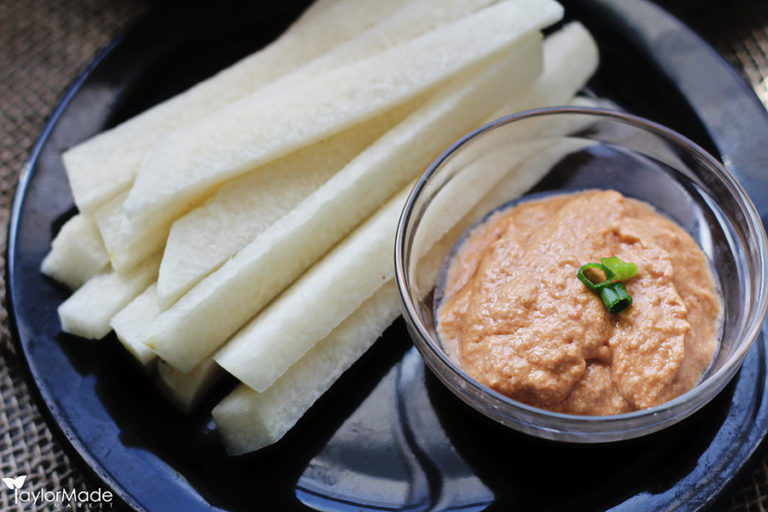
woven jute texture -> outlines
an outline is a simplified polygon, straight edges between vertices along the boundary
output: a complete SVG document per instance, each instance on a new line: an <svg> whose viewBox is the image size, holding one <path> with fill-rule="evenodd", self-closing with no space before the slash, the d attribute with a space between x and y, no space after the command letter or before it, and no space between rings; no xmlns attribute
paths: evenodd
<svg viewBox="0 0 768 512"><path fill-rule="evenodd" d="M69 84L100 49L150 5L146 0L0 0L0 169L0 242L4 256L9 210L18 176L43 125ZM21 363L9 341L5 305L1 308L0 377L0 477L28 475L23 490L37 492L41 490L89 490L98 488L96 482L87 482L83 474L63 451L60 442L54 439L30 394ZM56 504L17 506L13 501L13 493L0 484L0 511L32 510L37 511L57 510ZM5 297L5 281L0 283L0 296Z"/></svg>
<svg viewBox="0 0 768 512"><path fill-rule="evenodd" d="M17 178L42 127L68 85L99 49L150 7L149 0L0 0L0 182L0 245L4 251L9 210ZM24 490L59 489L93 490L97 487L63 451L60 440L53 437L31 396L20 359L10 343L4 304L0 313L0 477L28 475ZM658 0L667 8L678 15L714 45L743 75L753 86L759 97L768 105L768 0ZM764 461L722 508L728 511L768 511L768 466ZM4 485L0 485L0 511L31 510L56 510L56 505L18 508ZM5 284L2 280L4 270L0 275L0 297L5 297Z"/></svg>

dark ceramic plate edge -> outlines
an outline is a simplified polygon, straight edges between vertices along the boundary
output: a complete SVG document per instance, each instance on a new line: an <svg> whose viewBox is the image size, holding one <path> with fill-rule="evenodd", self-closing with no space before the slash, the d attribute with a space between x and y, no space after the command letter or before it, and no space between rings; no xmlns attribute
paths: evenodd
<svg viewBox="0 0 768 512"><path fill-rule="evenodd" d="M34 365L29 364L28 353L19 333L12 290L11 278L15 271L15 262L11 255L15 253L16 238L20 211L34 166L46 141L61 115L82 84L99 64L139 23L135 22L103 48L78 76L63 95L30 152L30 156L20 175L12 206L6 252L7 301L10 325L15 346L25 361L25 372L32 385L33 395L45 418L57 437L67 441L63 444L67 453L76 455L75 459L88 473L113 490L118 497L135 510L144 510L131 495L115 482L72 431L71 426L62 424L59 419L61 415L47 390L37 385L39 378ZM765 192L756 198L754 188L748 185L754 180L761 181L757 177L757 170L747 161L741 161L742 153L725 151L733 141L724 127L714 127L705 123L700 111L705 105L698 104L696 92L686 91L685 76L675 67L666 54L652 51L654 45L641 34L632 34L635 38L640 40L656 58L668 74L672 82L678 85L708 131L714 143L730 167L744 183L765 221L768 210L768 200ZM679 36L695 39L697 51L706 53L712 64L718 66L715 75L731 87L737 87L739 106L743 114L739 120L746 126L758 116L768 123L768 114L752 89L718 53L688 27L668 13L664 13L666 18L677 25ZM768 450L768 440L765 435L754 447L730 480L725 481L719 491L706 499L706 507L713 507L726 499L729 492L747 476ZM618 14L627 8L626 4L618 6L616 0L595 0ZM748 147L759 148L760 140L751 136Z"/></svg>

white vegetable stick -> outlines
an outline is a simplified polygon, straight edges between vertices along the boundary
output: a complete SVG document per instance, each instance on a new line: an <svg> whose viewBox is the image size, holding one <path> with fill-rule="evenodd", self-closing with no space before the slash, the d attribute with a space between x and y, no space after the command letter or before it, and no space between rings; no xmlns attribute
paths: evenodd
<svg viewBox="0 0 768 512"><path fill-rule="evenodd" d="M598 47L592 36L580 22L571 22L545 39L543 53L543 71L525 94L514 98L491 117L489 121L520 111L547 106L555 106L568 104L576 93L584 86L597 69L599 62Z"/></svg>
<svg viewBox="0 0 768 512"><path fill-rule="evenodd" d="M365 127L356 128L281 159L274 173L261 173L244 176L226 184L202 206L176 222L171 232L159 271L158 282L154 283L122 311L112 319L112 326L121 341L133 347L138 343L146 351L155 354L139 340L148 335L148 328L165 308L159 293L163 280L163 269L167 264L166 275L176 283L188 280L191 273L206 264L218 266L222 260L234 254L253 237L252 233L264 230L298 201L295 196L307 195L314 189L317 181L337 168L354 153L404 114L411 108L407 105L365 123ZM174 303L177 297L172 297L170 303ZM320 177L312 175L320 171ZM311 165L311 170L302 168ZM327 166L327 170L318 169Z"/></svg>
<svg viewBox="0 0 768 512"><path fill-rule="evenodd" d="M287 370L273 385L260 393L242 383L213 409L214 421L229 454L236 455L251 452L278 441L306 412L317 399L364 353L399 314L400 302L395 282L390 280L380 288L326 337ZM451 233L432 247L420 267L420 274L432 283L446 255L450 250L455 239L472 224L475 219L501 200L511 200L538 180L558 161L577 147L568 145L555 148L524 162L496 185L464 219L451 229Z"/></svg>
<svg viewBox="0 0 768 512"><path fill-rule="evenodd" d="M373 227L367 222L289 288L255 319L237 333L215 357L221 366L258 392L268 388L284 371L330 331L372 293L384 278L391 275L392 269L390 249L394 239L395 217L400 212L395 210L391 226L385 224ZM436 222L432 237L421 246L428 248L510 170L509 159L518 153L519 148L509 151L505 150L492 154L473 164L474 172L466 172L447 185L442 195L436 199L440 222ZM369 229L378 237L375 242L364 235ZM323 290L323 300L318 300L318 290ZM440 200L445 200L445 212L440 206ZM296 317L295 311L302 311L301 317ZM395 206L398 211L405 199ZM333 198L337 204L345 199ZM316 214L313 219L324 219Z"/></svg>
<svg viewBox="0 0 768 512"><path fill-rule="evenodd" d="M221 366L258 392L266 389L290 366L355 308L363 299L375 291L375 286L392 272L390 248L394 237L394 226L390 229L387 224L373 226L370 219L290 287L256 318L236 334L215 357ZM428 249L504 177L520 160L539 150L539 146L510 146L504 145L490 149L483 157L468 164L468 169L453 177L433 200L433 206L425 215L430 229L420 231L420 248ZM526 190L540 177L520 177ZM377 219L393 208L391 201L386 208L375 215ZM374 243L369 233L376 233L378 237ZM298 318L295 311L302 311Z"/></svg>
<svg viewBox="0 0 768 512"><path fill-rule="evenodd" d="M347 261L336 264L355 285L354 292L343 287L343 276L334 276L333 269L326 269L328 256L295 283L253 321L239 332L215 357L222 367L256 390L263 391L278 377L283 370L306 351L350 311L350 304L356 304L358 294L373 293L366 286L366 279L376 275L385 275L392 262L387 260L378 267L373 251L384 250L368 243L371 255L364 257L370 263L356 271L354 265ZM447 231L487 193L523 158L538 150L539 146L530 146L494 146L480 159L467 164L472 168L454 177L433 200L433 206L426 215L430 230L423 230L418 233L425 240L417 245L426 250ZM569 98L586 79L588 73L581 71L579 79L568 79L567 86L558 88L549 98L536 96L533 101L545 103ZM573 37L555 38L548 48L560 49L566 45L578 48ZM309 276L317 273L329 281L323 286L309 284ZM330 296L319 302L314 290L323 290ZM525 190L537 181L537 177L528 182L521 178ZM526 96L522 95L516 103L525 107ZM302 311L302 318L296 318L290 311ZM566 32L585 34L576 28ZM355 237L361 227L345 243ZM335 297L345 298L337 303Z"/></svg>
<svg viewBox="0 0 768 512"><path fill-rule="evenodd" d="M395 283L391 278L327 336L292 366L271 386L260 393L242 384L219 404L213 411L214 420L230 455L237 455L253 451L277 441L290 429L322 394L364 353L400 313L399 300ZM543 177L552 166L570 153L589 145L585 140L568 139L548 148L521 163L492 189L461 222L451 229L451 233L433 247L419 273L434 282L434 277L456 238L471 225L474 220L502 202L517 197ZM189 412L221 375L212 358L207 358L189 373L181 373L162 361L158 365L158 373L170 398L184 411Z"/></svg>
<svg viewBox="0 0 768 512"><path fill-rule="evenodd" d="M175 221L168 236L158 278L158 296L161 306L166 309L204 277L219 267L262 232L286 214L385 132L417 107L423 100L417 99L325 140L294 152L267 165L262 169L236 178L226 183L202 205Z"/></svg>
<svg viewBox="0 0 768 512"><path fill-rule="evenodd" d="M105 269L109 262L107 254L95 224L91 218L82 214L78 214L69 219L62 227L52 243L51 249L44 259L41 265L41 272L75 290L89 279Z"/></svg>
<svg viewBox="0 0 768 512"><path fill-rule="evenodd" d="M432 97L428 103L362 153L306 201L271 229L275 236L267 235L263 243L271 249L263 252L263 258L270 258L293 238L306 239L308 248L304 251L303 264L293 269L291 279L317 258L389 196L418 174L449 143L476 126L512 92L522 87L539 67L539 53L522 46L519 53L513 53L506 62L471 79L459 80ZM286 184L280 173L288 173L294 159L333 149L325 146L329 142L344 144L342 134L276 161L265 174L264 169L248 175L253 188L237 178L223 187L206 206L177 221L169 238L161 268L158 288L161 304L168 306L197 281L240 249L286 211L260 214L243 202L253 202L263 209L273 209L272 203L302 184ZM285 186L285 192L275 192L278 186ZM291 269L286 263L281 271L287 272ZM252 189L261 185L261 192ZM259 228L245 230L249 225ZM190 268L200 269L193 273Z"/></svg>
<svg viewBox="0 0 768 512"><path fill-rule="evenodd" d="M251 322L238 332L214 358L223 368L257 391L265 390L319 341L326 336L342 321L354 311L383 284L393 277L392 250L397 223L411 185L408 185L286 290Z"/></svg>
<svg viewBox="0 0 768 512"><path fill-rule="evenodd" d="M461 19L497 1L497 0L411 0L391 15L357 37L343 44L292 72L279 78L259 91L260 95L286 88L305 81L309 81L318 75L365 58L450 23Z"/></svg>
<svg viewBox="0 0 768 512"><path fill-rule="evenodd" d="M496 0L419 0L412 2L408 2L393 14L359 36L347 42L289 74L285 75L258 91L261 96L276 91L280 92L296 83L310 82L318 75L371 55L463 17ZM130 257L124 251L136 252L139 247L143 250L143 256L152 252L158 247L150 247L142 240L149 239L156 244L160 238L156 235L173 222L173 216L169 214L160 216L155 215L138 225L132 225L127 219L123 219L123 228L120 232L120 247L110 248L113 266L117 268L125 268L121 261ZM131 261L140 260L142 253L132 257ZM106 240L110 238L107 234L101 233ZM181 207L177 213L184 213Z"/></svg>
<svg viewBox="0 0 768 512"><path fill-rule="evenodd" d="M156 291L156 283L153 283L135 298L124 308L112 317L110 325L115 332L118 339L124 346L137 360L142 366L147 367L157 356L144 344L140 341L148 324L146 319L156 317L160 312Z"/></svg>
<svg viewBox="0 0 768 512"><path fill-rule="evenodd" d="M350 129L332 138L291 154L245 178L234 180L217 193L212 204L200 210L208 210L207 215L198 210L178 224L166 250L159 280L159 295L163 308L167 308L194 284L230 257L260 230L237 229L253 224L266 226L282 214L270 202L271 197L288 196L302 170L295 168L308 161L323 162L325 155L312 155L316 151L326 154L336 147L326 148L328 144L342 146L344 137L357 137L369 141L361 134L367 129L366 125ZM564 103L595 69L597 54L588 32L579 24L572 24L553 36L571 44L582 51L566 53L549 50L545 74L563 69L560 80L552 80L545 76L539 79L531 94L524 95L491 117L495 118L523 109ZM121 206L126 194L122 194L96 210L95 215L110 255L113 267L122 272L160 248L167 237L167 225L160 225L134 243L126 244L121 229ZM425 144L440 145L459 136L473 127L469 117L463 116L464 123L446 123L438 119L432 122L436 125L430 130L453 129L453 133L445 138L435 135L425 142L412 139L414 148ZM350 140L349 154L360 151L354 140ZM483 104L470 109L475 114L482 113ZM395 181L393 186L384 191L390 193L403 182ZM269 190L270 185L284 187L284 191ZM247 204L264 206L260 211L255 211ZM313 185L303 182L307 190L318 184L319 180ZM484 105L496 104L491 97ZM555 49L555 41L551 41L547 47ZM178 277L181 283L174 285L173 277ZM314 168L316 176L325 170ZM264 210L271 211L274 216L264 215ZM381 126L376 117L371 123ZM427 156L431 151L425 150L420 153ZM183 240L194 247L182 245ZM201 269L195 273L190 266ZM205 223L198 229L197 223ZM260 195L257 187L262 187Z"/></svg>
<svg viewBox="0 0 768 512"><path fill-rule="evenodd" d="M428 257L432 260L444 261L453 247L453 243L473 224L498 207L521 196L538 182L560 161L568 155L593 144L583 139L566 139L546 143L533 143L522 151L511 152L508 156L510 172L504 174L473 207L469 213L457 223L453 225L441 239L442 244L438 243L431 247ZM422 293L427 293L434 285L437 273L430 273L430 270L438 271L438 267L429 268L421 264L417 276L419 280L417 284Z"/></svg>
<svg viewBox="0 0 768 512"><path fill-rule="evenodd" d="M412 187L408 186L304 274L253 320L239 331L213 358L226 370L255 391L264 391L290 367L348 316L368 297L393 276L392 250L395 233L401 210ZM470 169L453 178L433 201L436 209L426 213L432 221L429 229L418 232L419 246L426 250L457 222L511 170L510 162L520 151L520 146L500 151L474 162Z"/></svg>
<svg viewBox="0 0 768 512"><path fill-rule="evenodd" d="M108 271L94 276L58 307L58 312L63 331L72 334L91 339L100 339L110 332L110 320L148 286L156 278L160 260L160 254L156 254L126 274L120 274L114 271Z"/></svg>
<svg viewBox="0 0 768 512"><path fill-rule="evenodd" d="M162 250L168 235L169 225L160 225L144 233L142 237L135 240L129 240L122 235L123 205L128 193L127 189L95 208L93 214L105 245L112 266L116 271L125 273L151 255Z"/></svg>
<svg viewBox="0 0 768 512"><path fill-rule="evenodd" d="M395 282L391 279L379 289L325 338L293 365L271 386L261 393L242 383L213 409L213 418L229 455L238 455L257 450L278 440L300 419L317 399L364 353L399 314L400 303ZM455 240L480 216L502 201L510 200L519 195L544 176L551 166L573 151L582 148L586 141L568 140L563 145L559 144L523 162L497 184L464 219L451 229L451 233L435 244L420 267L420 276L433 283L438 271Z"/></svg>
<svg viewBox="0 0 768 512"><path fill-rule="evenodd" d="M364 57L457 19L477 10L494 0L421 0L408 3L393 14L359 36L343 44L326 54L293 72L285 75L261 90L260 95L268 90L277 90L287 87L293 82L310 80L316 75ZM165 219L163 223L155 216L150 226L143 226L140 231L131 233L121 227L124 219L117 220L118 204L121 210L125 195L117 195L121 200L112 199L96 210L96 216L101 219L99 226L110 254L113 267L123 271L160 248L172 219ZM163 299L163 304L167 305L168 301ZM163 287L161 283L161 297Z"/></svg>
<svg viewBox="0 0 768 512"><path fill-rule="evenodd" d="M183 411L189 412L222 374L220 367L209 357L189 372L183 373L176 370L157 358L155 353L139 340L152 320L159 315L160 309L156 292L156 283L152 283L149 287L112 318L110 324L120 341L146 370L156 362L157 377L156 383L169 399Z"/></svg>
<svg viewBox="0 0 768 512"><path fill-rule="evenodd" d="M442 95L409 117L361 155L299 206L262 233L252 242L215 272L202 281L159 317L151 328L146 343L171 364L182 371L190 369L221 344L336 242L395 191L392 186L400 187L419 174L424 166L457 136L454 131L467 131L490 110L495 108L494 100L501 104L507 92L503 86L510 70L518 79L527 76L523 71L527 67L536 70L540 57L539 40L536 34L496 67L470 79L458 80Z"/></svg>
<svg viewBox="0 0 768 512"><path fill-rule="evenodd" d="M98 205L130 187L145 155L168 133L197 121L321 55L337 45L358 35L400 7L405 0L317 0L288 30L273 43L201 83L129 120L70 149L64 155L68 178L76 203L82 211L91 211Z"/></svg>
<svg viewBox="0 0 768 512"><path fill-rule="evenodd" d="M468 17L357 62L324 74L310 82L296 85L281 93L261 95L257 93L233 104L201 122L171 134L147 157L125 204L125 211L131 222L140 225L156 214L175 215L179 204L203 195L218 183L256 167L402 103L460 72L513 47L522 37L555 21L562 15L562 7L548 0L508 0L482 10Z"/></svg>
<svg viewBox="0 0 768 512"><path fill-rule="evenodd" d="M214 421L229 454L238 455L259 449L280 439L351 364L361 356L399 314L399 300L394 282L390 281L364 303L328 336L288 370L283 376L263 393L259 393L244 385L237 388L213 409Z"/></svg>
<svg viewBox="0 0 768 512"><path fill-rule="evenodd" d="M504 133L495 132L476 140L473 144L481 147L473 149L471 153L464 152L458 159L465 158L473 159L478 154L484 154L482 159L465 163L473 168L474 172L462 172L450 180L435 196L422 222L430 228L418 231L414 246L426 250L455 223L455 211L467 211L468 205L474 204L509 171L510 166L546 146L542 144L516 144L502 143L503 138L512 138L508 130ZM502 109L503 113L568 102L594 71L597 66L597 48L588 32L579 23L573 23L548 38L545 48L545 70L532 86L528 93L515 98ZM557 128L558 133L565 133L571 126L565 124ZM460 166L462 161L454 159L450 165ZM576 66L569 64L577 59L584 64ZM425 237L426 243L417 237Z"/></svg>
<svg viewBox="0 0 768 512"><path fill-rule="evenodd" d="M158 362L157 385L175 405L185 412L190 412L223 374L221 369L211 358L207 358L188 373L180 372L162 361Z"/></svg>
<svg viewBox="0 0 768 512"><path fill-rule="evenodd" d="M325 339L320 342L262 394L242 384L213 410L214 421L229 453L235 455L250 452L277 441L295 424L306 411L331 385L375 340L397 314L399 302L393 282L389 282L344 321ZM439 268L458 237L477 219L494 207L521 194L545 175L554 164L570 153L587 145L585 141L569 139L544 149L514 166L511 172L500 180L447 235L432 247L418 274L427 280L422 287L424 293L429 291ZM541 77L544 83L568 83L567 77L558 76L558 70L566 72L568 68L556 66L558 62L587 54L593 43L580 26L569 26L545 41L545 65L548 71ZM574 82L554 94L555 100L579 88L580 84ZM513 101L502 109L499 116L514 111L519 103ZM379 308L370 308L370 315L362 312L379 298L381 302Z"/></svg>
<svg viewBox="0 0 768 512"><path fill-rule="evenodd" d="M389 280L329 334L283 374L272 386L260 393L242 383L213 409L214 421L229 454L238 455L256 450L279 440L360 356L373 344L400 313L400 301L395 281ZM435 275L443 261L443 256L453 243L441 240L426 257L423 266Z"/></svg>

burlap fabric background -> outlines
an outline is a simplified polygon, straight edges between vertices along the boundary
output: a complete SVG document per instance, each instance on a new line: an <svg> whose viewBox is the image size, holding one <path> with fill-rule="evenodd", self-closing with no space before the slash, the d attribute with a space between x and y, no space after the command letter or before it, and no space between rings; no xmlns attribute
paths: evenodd
<svg viewBox="0 0 768 512"><path fill-rule="evenodd" d="M0 189L0 244L4 256L8 214L18 176L43 125L68 85L100 48L151 6L149 0L0 0ZM93 489L98 483L89 481L79 467L64 454L59 440L53 438L29 392L22 365L9 340L5 307L0 309L0 476L30 475L24 489ZM768 105L768 0L659 0L702 34L734 65L753 86L759 97ZM768 466L764 461L734 494L723 511L768 511ZM8 500L11 495L0 485L0 511L18 510ZM0 296L5 297L4 268L0 274Z"/></svg>

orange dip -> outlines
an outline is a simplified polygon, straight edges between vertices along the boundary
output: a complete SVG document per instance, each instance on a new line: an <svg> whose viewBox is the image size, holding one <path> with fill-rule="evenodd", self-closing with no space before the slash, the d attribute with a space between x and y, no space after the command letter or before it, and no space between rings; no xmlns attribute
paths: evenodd
<svg viewBox="0 0 768 512"><path fill-rule="evenodd" d="M706 257L691 237L679 226L640 201L629 199L614 191L589 191L528 202L494 214L471 231L448 266L438 316L438 332L449 354L476 380L518 401L555 411L589 415L615 414L658 405L691 389L711 362L719 336L720 301ZM575 275L583 264L614 256L638 265L639 273L624 283L634 302L620 314L609 314L598 295L586 287Z"/></svg>

